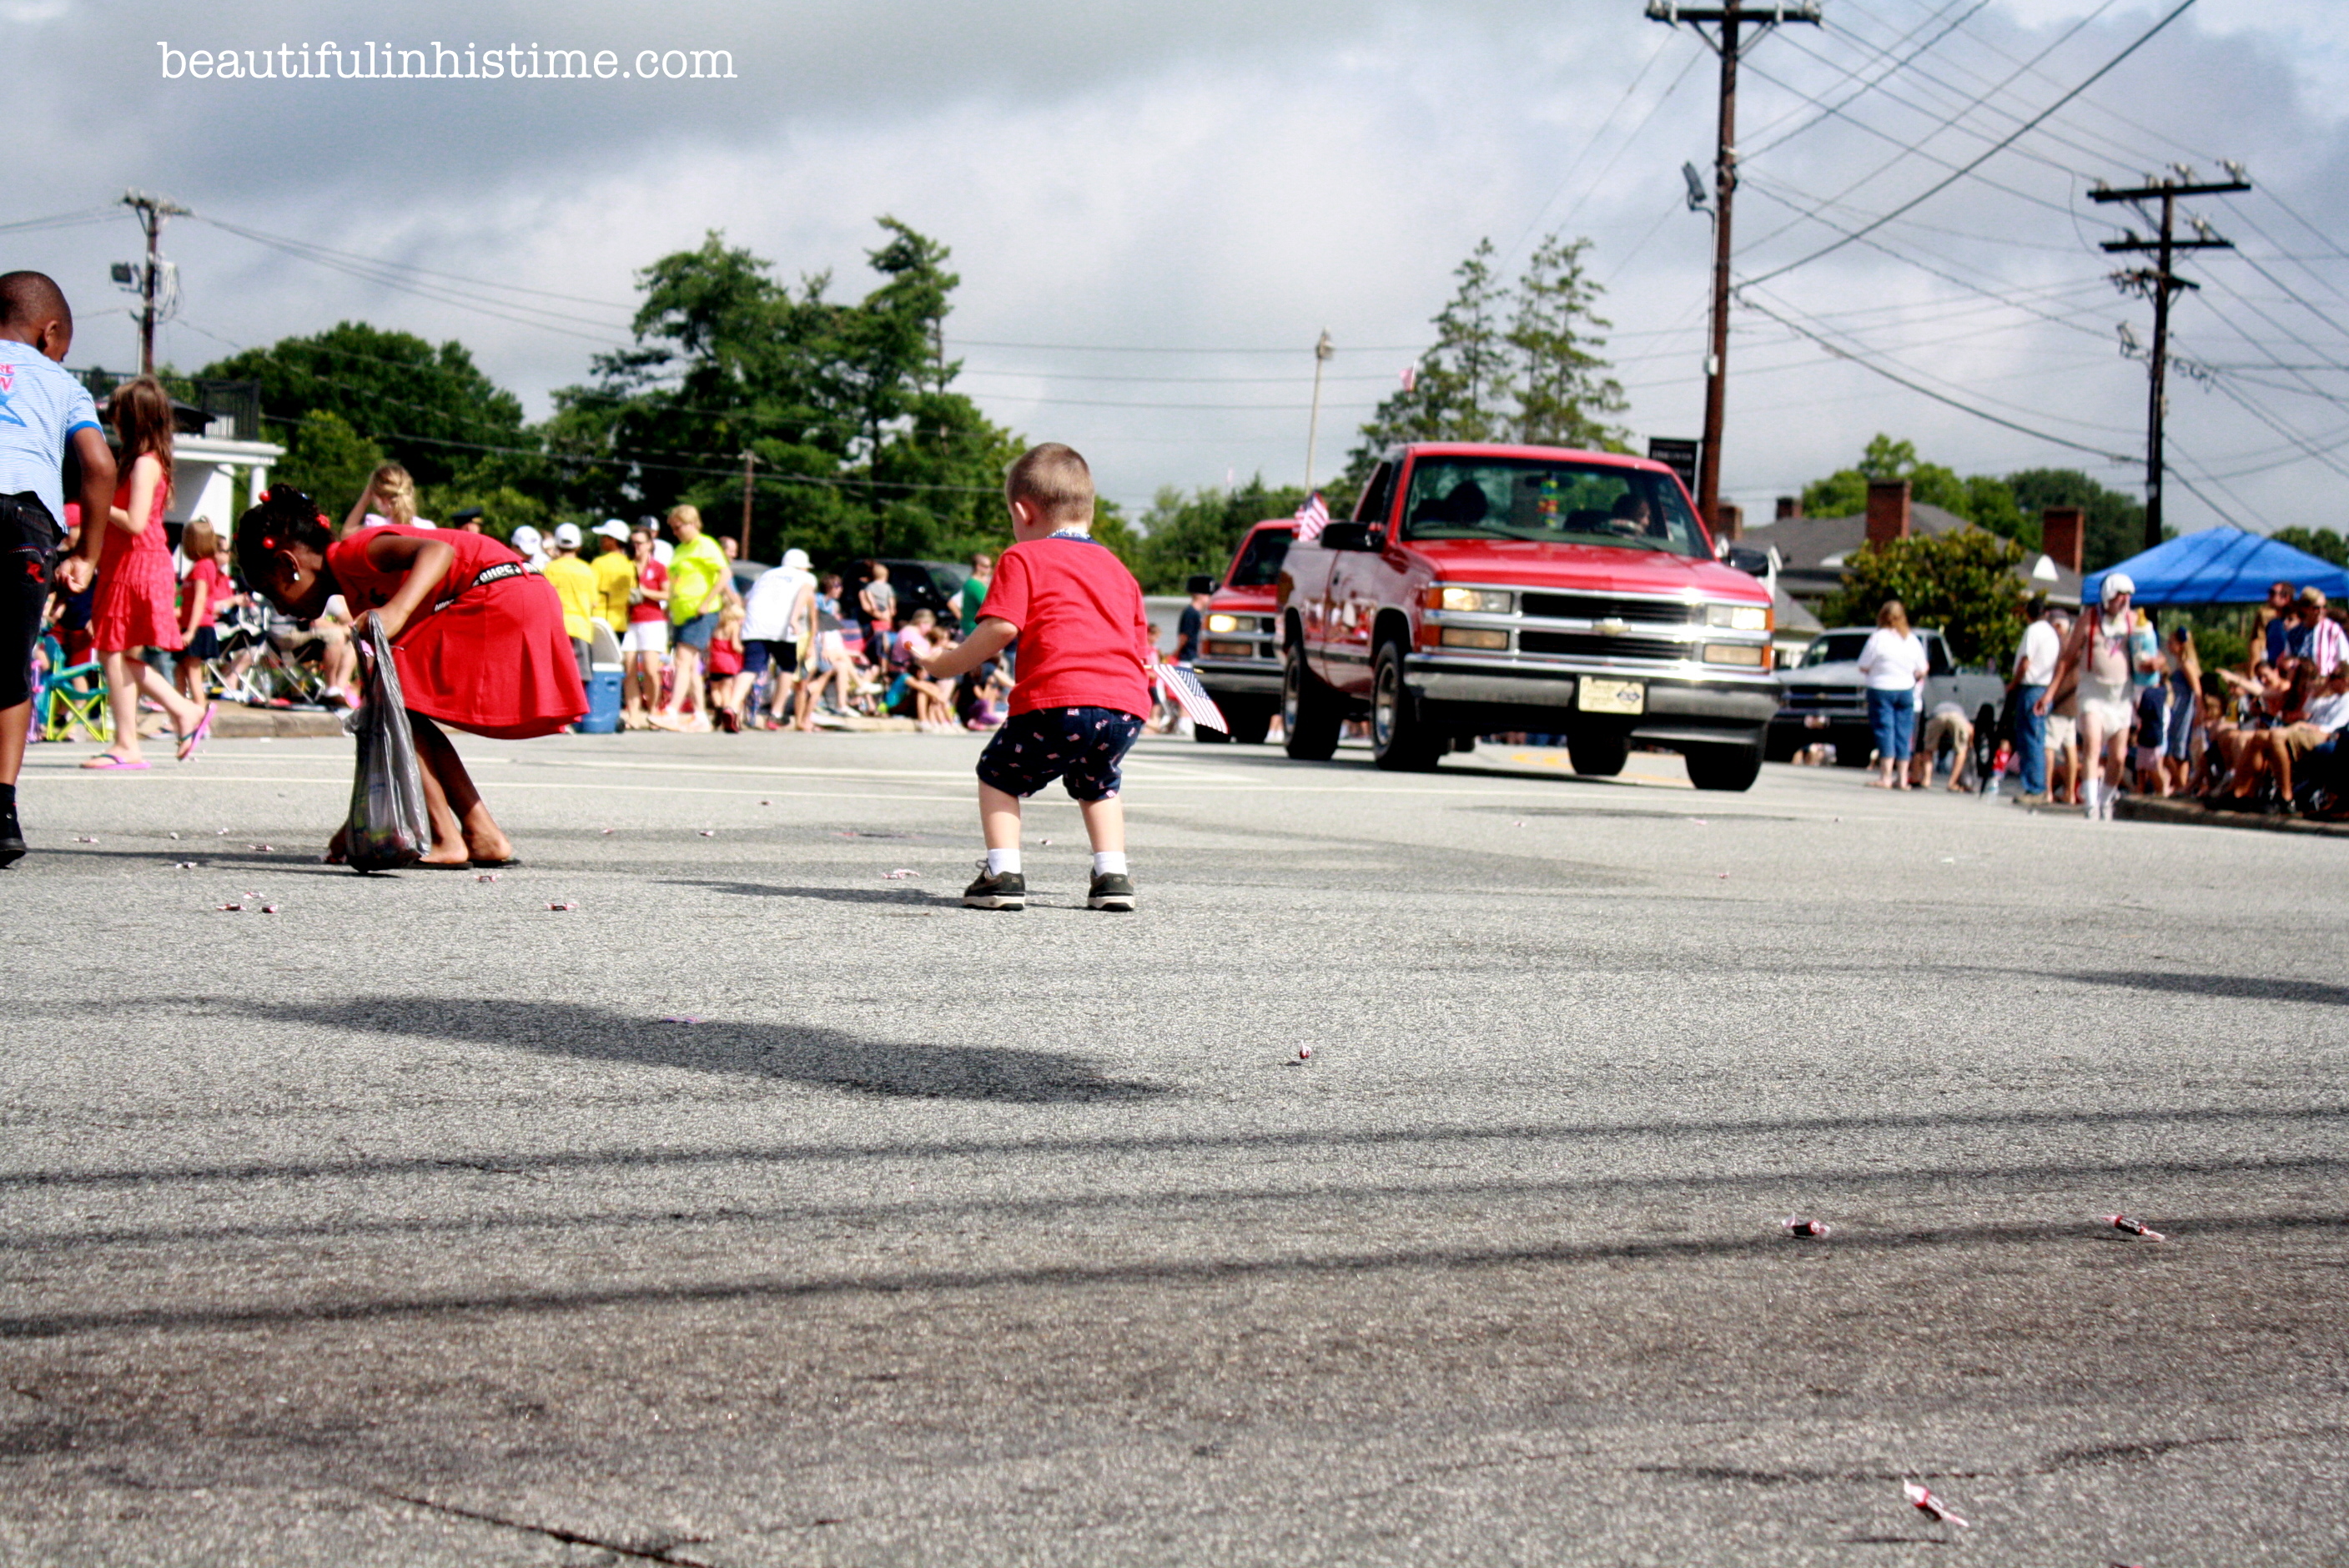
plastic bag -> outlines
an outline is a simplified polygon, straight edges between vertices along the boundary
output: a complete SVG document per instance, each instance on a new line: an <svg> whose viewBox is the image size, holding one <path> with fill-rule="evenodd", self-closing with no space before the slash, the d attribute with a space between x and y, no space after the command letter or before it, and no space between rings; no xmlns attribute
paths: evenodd
<svg viewBox="0 0 2349 1568"><path fill-rule="evenodd" d="M389 642L375 614L365 617L360 647L368 665L361 705L355 716L357 762L346 840L347 861L355 870L368 872L400 869L419 861L431 843L429 820L414 738Z"/></svg>

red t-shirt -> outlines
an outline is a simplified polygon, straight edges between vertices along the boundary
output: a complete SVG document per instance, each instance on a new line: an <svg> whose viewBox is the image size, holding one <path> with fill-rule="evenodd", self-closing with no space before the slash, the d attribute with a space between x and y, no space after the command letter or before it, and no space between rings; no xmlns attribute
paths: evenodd
<svg viewBox="0 0 2349 1568"><path fill-rule="evenodd" d="M195 621L196 627L213 626L226 600L233 593L233 586L213 559L206 558L193 563L182 580L182 609L190 602L199 583L207 588L204 608Z"/></svg>
<svg viewBox="0 0 2349 1568"><path fill-rule="evenodd" d="M1151 645L1141 592L1133 576L1107 547L1086 537L1059 536L1011 545L1000 557L978 616L1007 621L1019 629L1018 677L1009 704L1013 716L1047 708L1099 707L1147 717L1151 711L1148 674Z"/></svg>
<svg viewBox="0 0 2349 1568"><path fill-rule="evenodd" d="M644 562L638 568L638 583L648 594L665 591L667 585L667 570L656 560ZM663 603L650 599L634 603L629 608L628 616L630 624L668 621L667 611Z"/></svg>

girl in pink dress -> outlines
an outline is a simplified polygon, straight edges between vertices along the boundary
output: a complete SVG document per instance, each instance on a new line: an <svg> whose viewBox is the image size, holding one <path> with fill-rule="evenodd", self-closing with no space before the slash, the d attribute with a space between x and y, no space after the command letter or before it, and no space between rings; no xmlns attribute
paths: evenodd
<svg viewBox="0 0 2349 1568"><path fill-rule="evenodd" d="M105 530L92 607L91 635L107 679L115 734L110 747L81 766L93 769L146 769L137 730L139 697L143 694L165 711L179 739L178 758L184 762L209 735L213 710L182 696L137 655L147 647L176 652L183 646L171 553L163 520L171 488L172 411L169 394L155 377L144 375L123 384L111 394L109 414L121 442L119 480Z"/></svg>

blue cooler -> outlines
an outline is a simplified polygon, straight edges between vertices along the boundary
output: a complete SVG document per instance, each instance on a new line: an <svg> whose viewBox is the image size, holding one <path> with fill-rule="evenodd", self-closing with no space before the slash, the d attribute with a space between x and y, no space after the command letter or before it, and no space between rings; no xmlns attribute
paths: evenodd
<svg viewBox="0 0 2349 1568"><path fill-rule="evenodd" d="M594 624L590 651L590 671L586 687L589 709L577 727L581 733L612 734L620 728L623 702L623 669L618 644L609 628L598 622Z"/></svg>

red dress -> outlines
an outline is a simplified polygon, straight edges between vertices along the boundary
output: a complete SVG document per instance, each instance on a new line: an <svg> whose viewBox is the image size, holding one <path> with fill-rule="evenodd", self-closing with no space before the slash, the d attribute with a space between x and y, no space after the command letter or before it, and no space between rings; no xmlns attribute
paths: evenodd
<svg viewBox="0 0 2349 1568"><path fill-rule="evenodd" d="M94 593L90 625L93 647L103 653L151 647L178 652L184 645L176 606L177 584L163 521L170 489L168 483L158 483L146 529L135 536L107 523ZM113 505L127 510L129 498L129 465L113 498Z"/></svg>
<svg viewBox="0 0 2349 1568"><path fill-rule="evenodd" d="M522 739L555 733L585 715L588 706L556 591L544 578L526 569L516 553L493 538L462 531L388 525L366 529L328 547L326 562L355 619L386 603L403 585L407 573L380 572L367 560L367 544L382 534L449 544L457 556L432 597L419 606L393 645L407 708L471 733L500 739Z"/></svg>

